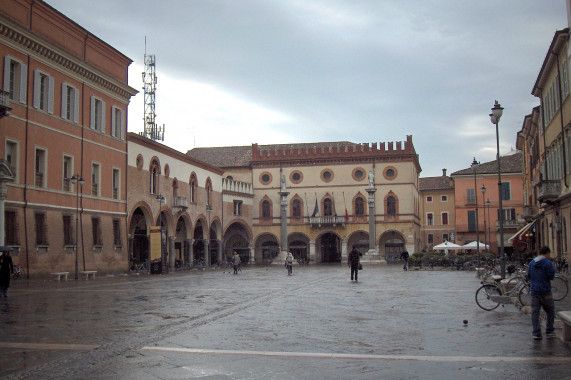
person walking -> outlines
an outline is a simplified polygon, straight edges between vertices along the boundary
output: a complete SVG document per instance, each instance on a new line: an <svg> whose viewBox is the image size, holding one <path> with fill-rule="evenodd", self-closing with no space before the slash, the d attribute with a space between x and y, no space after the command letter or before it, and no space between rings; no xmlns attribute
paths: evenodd
<svg viewBox="0 0 571 380"><path fill-rule="evenodd" d="M405 271L409 270L408 269L408 264L409 254L407 250L406 249L401 253L400 257L403 261L404 262L403 269Z"/></svg>
<svg viewBox="0 0 571 380"><path fill-rule="evenodd" d="M7 297L7 292L10 285L10 279L14 272L12 259L9 253L12 249L11 247L3 246L0 249L0 297Z"/></svg>
<svg viewBox="0 0 571 380"><path fill-rule="evenodd" d="M294 258L291 252L287 252L287 254L285 260L285 265L287 269L288 273L288 275L292 275L292 270L293 262Z"/></svg>
<svg viewBox="0 0 571 380"><path fill-rule="evenodd" d="M540 311L542 307L547 316L545 334L549 338L555 337L554 328L554 321L555 313L554 302L551 290L551 282L554 278L555 272L554 266L550 260L550 248L544 245L539 251L539 255L530 262L527 273L530 279L531 304L532 312L531 316L533 331L532 330L533 339L538 340L542 339L540 319Z"/></svg>
<svg viewBox="0 0 571 380"><path fill-rule="evenodd" d="M358 274L359 268L360 254L358 250L353 246L351 251L348 256L348 265L350 266L351 270L351 281L353 281L353 278L357 283L358 279Z"/></svg>
<svg viewBox="0 0 571 380"><path fill-rule="evenodd" d="M236 251L235 250L232 259L234 274L238 274L238 268L241 262L241 258L240 257Z"/></svg>

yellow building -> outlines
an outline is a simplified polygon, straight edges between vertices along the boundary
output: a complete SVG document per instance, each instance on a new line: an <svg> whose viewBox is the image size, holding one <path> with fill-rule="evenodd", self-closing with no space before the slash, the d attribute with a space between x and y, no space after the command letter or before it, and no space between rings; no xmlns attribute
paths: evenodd
<svg viewBox="0 0 571 380"><path fill-rule="evenodd" d="M300 262L325 263L345 261L353 245L364 254L363 260L373 262L396 261L404 248L413 252L418 249L420 234L418 179L421 167L410 135L405 142L362 144L346 142L267 145L254 144L249 147L196 148L188 152L190 156L224 169L223 176L251 182L253 188L252 241L251 263L264 263L273 260L282 252L290 250Z"/></svg>
<svg viewBox="0 0 571 380"><path fill-rule="evenodd" d="M434 246L446 241L455 242L455 195L454 180L450 177L446 175L446 169L443 169L443 176L435 177L425 177L419 179L420 196L421 236L420 248L429 251Z"/></svg>

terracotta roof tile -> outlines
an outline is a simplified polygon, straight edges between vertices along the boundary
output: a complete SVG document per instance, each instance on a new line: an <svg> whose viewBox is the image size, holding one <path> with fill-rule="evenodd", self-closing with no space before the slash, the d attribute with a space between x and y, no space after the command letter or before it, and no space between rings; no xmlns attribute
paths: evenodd
<svg viewBox="0 0 571 380"><path fill-rule="evenodd" d="M511 155L501 156L500 159L501 173L522 173L522 152L517 152ZM497 173L498 167L496 159L494 161L483 163L477 167L476 174L493 174ZM471 168L467 168L455 172L451 174L451 176L458 175L473 175L474 173Z"/></svg>
<svg viewBox="0 0 571 380"><path fill-rule="evenodd" d="M440 176L436 177L429 177L419 178L419 191L434 190L447 190L454 189L454 181L450 177L446 176Z"/></svg>

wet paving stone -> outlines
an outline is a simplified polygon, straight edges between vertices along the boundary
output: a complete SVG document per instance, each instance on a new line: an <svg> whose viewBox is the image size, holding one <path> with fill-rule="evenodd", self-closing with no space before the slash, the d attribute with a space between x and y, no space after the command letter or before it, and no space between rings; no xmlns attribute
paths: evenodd
<svg viewBox="0 0 571 380"><path fill-rule="evenodd" d="M294 267L294 275L288 277L283 267L250 267L235 275L214 270L156 275L98 277L95 281L75 280L60 283L48 280L19 280L12 283L8 298L0 299L0 377L24 379L50 378L83 379L173 379L196 378L221 379L321 379L344 378L477 379L493 377L505 379L568 378L571 365L571 346L558 339L531 340L531 318L510 304L488 313L475 305L474 294L480 283L472 271L402 271L400 266L366 266L357 283L350 281L349 267L342 265Z"/></svg>

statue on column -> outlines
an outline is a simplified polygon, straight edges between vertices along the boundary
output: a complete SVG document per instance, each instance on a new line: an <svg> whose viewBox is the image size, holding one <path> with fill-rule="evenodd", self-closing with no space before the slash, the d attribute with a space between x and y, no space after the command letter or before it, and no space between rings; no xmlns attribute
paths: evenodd
<svg viewBox="0 0 571 380"><path fill-rule="evenodd" d="M370 170L368 174L369 186L369 187L373 188L374 186L374 181L375 177L372 170Z"/></svg>
<svg viewBox="0 0 571 380"><path fill-rule="evenodd" d="M285 175L282 175L281 180L281 189L280 187L281 192L286 192L286 182Z"/></svg>

